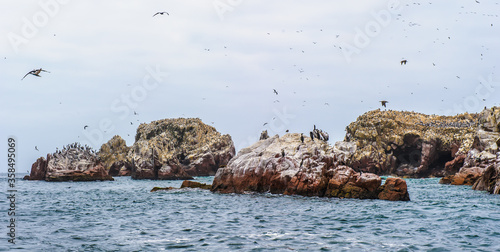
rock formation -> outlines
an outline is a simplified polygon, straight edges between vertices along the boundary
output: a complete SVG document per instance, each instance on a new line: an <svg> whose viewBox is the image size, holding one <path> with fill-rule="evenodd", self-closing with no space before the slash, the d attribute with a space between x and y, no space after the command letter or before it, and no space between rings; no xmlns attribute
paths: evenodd
<svg viewBox="0 0 500 252"><path fill-rule="evenodd" d="M342 159L346 159L346 153L339 151L324 141L317 139L305 138L303 143L300 134L290 133L280 138L278 135L259 141L251 146L243 149L228 163L227 167L218 170L213 182L212 191L224 193L262 192L279 193L291 195L317 196L371 199L381 198L391 200L410 200L406 189L406 182L401 179L396 179L396 185L381 186L381 178L374 174L355 172L352 168L341 165ZM338 146L344 149L349 149L352 145Z"/></svg>
<svg viewBox="0 0 500 252"><path fill-rule="evenodd" d="M110 176L130 176L132 169L132 165L127 159L127 155L131 147L127 147L126 142L120 136L116 135L110 140L101 146L98 154L100 159L108 172Z"/></svg>
<svg viewBox="0 0 500 252"><path fill-rule="evenodd" d="M222 135L212 127L201 122L201 119L190 119L181 118L177 119L166 119L152 122L148 124L142 124L138 127L135 139L135 142L128 153L127 159L133 165L131 176L135 179L192 179L192 176L213 176L219 168L225 166L235 153L234 145L229 135Z"/></svg>
<svg viewBox="0 0 500 252"><path fill-rule="evenodd" d="M455 116L446 116L428 115L412 112L388 111L374 110L359 116L357 120L346 127L347 134L344 141L356 144L356 148L350 153L351 157L345 164L358 171L369 172L381 175L395 174L399 176L418 177L443 176L456 173L465 160L465 156L472 147L477 129L478 114L462 114ZM447 169L444 168L448 161Z"/></svg>
<svg viewBox="0 0 500 252"><path fill-rule="evenodd" d="M474 190L484 190L494 194L500 194L500 111L500 107L494 107L490 109L485 108L478 116L478 128L475 134L471 148L466 154L463 162L463 166L457 174L443 178L439 183L450 183L456 185L472 185Z"/></svg>
<svg viewBox="0 0 500 252"><path fill-rule="evenodd" d="M58 150L54 153L48 154L46 159L42 157L38 159L32 166L30 176L26 176L25 179L32 180L59 181L85 181L108 180L113 180L112 176L109 176L94 150L87 146L82 146L78 143L74 143L66 146L62 150Z"/></svg>
<svg viewBox="0 0 500 252"><path fill-rule="evenodd" d="M199 189L210 190L211 189L211 185L193 181L188 180L184 180L180 188L168 187L155 187L149 192L152 192L164 190L182 189L185 188L195 188Z"/></svg>

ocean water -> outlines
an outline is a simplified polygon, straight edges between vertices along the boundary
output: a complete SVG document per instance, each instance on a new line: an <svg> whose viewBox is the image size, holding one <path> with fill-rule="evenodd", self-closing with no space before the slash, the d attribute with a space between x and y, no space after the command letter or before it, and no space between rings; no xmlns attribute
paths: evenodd
<svg viewBox="0 0 500 252"><path fill-rule="evenodd" d="M16 181L16 245L8 244L7 181L4 175L0 180L4 187L4 195L0 200L0 204L4 210L2 220L3 232L0 250L39 251L160 251L167 250L192 251L420 251L500 251L500 196L472 190L467 186L440 185L437 179L407 179L411 202L393 202L378 200L364 200L257 194L220 194L198 189L189 189L149 192L155 186L180 186L181 181L132 180L128 177L119 177L111 182L71 182L49 183L41 181ZM197 182L211 183L214 177L196 177Z"/></svg>

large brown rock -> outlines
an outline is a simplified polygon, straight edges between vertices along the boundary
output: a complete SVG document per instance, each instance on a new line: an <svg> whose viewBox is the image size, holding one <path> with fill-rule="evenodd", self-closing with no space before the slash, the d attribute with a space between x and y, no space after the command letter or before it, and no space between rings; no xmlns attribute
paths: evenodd
<svg viewBox="0 0 500 252"><path fill-rule="evenodd" d="M394 201L408 201L410 200L409 195L407 189L407 185L405 181L403 179L399 178L388 178L383 186L382 185L381 191L378 195L379 199Z"/></svg>
<svg viewBox="0 0 500 252"><path fill-rule="evenodd" d="M491 165L485 169L484 173L480 177L474 184L472 188L472 189L476 190L480 190L487 191L492 194L500 194L500 160L498 160L498 162L493 165Z"/></svg>
<svg viewBox="0 0 500 252"><path fill-rule="evenodd" d="M82 146L78 143L74 143L66 146L52 154L47 154L47 159L40 158L32 165L32 174L26 179L34 180L59 181L97 181L114 180L108 173L100 161L97 155L90 147ZM43 171L46 164L45 175Z"/></svg>
<svg viewBox="0 0 500 252"><path fill-rule="evenodd" d="M442 176L457 172L444 170L446 162L452 161L456 156L465 155L472 147L478 119L478 114L462 114L454 116L447 116L427 115L413 112L389 111L374 110L359 116L357 120L349 125L346 129L347 133L344 141L354 143L356 147L346 165L355 169L380 175L387 175L394 174L399 176L418 177Z"/></svg>
<svg viewBox="0 0 500 252"><path fill-rule="evenodd" d="M459 172L453 175L449 175L441 179L439 183L443 184L460 185L473 185L482 175L484 171L484 168L476 167L472 167L470 168L462 167Z"/></svg>
<svg viewBox="0 0 500 252"><path fill-rule="evenodd" d="M47 169L47 160L43 157L39 157L32 165L30 175L24 177L24 179L29 180L45 180L45 177Z"/></svg>
<svg viewBox="0 0 500 252"><path fill-rule="evenodd" d="M116 135L106 143L102 145L99 151L98 155L104 166L108 172L112 176L130 176L132 169L132 164L128 161L127 157L130 147L127 147L125 140Z"/></svg>
<svg viewBox="0 0 500 252"><path fill-rule="evenodd" d="M138 127L135 142L128 153L127 159L133 166L131 176L135 179L188 179L192 176L213 176L219 168L225 166L234 155L235 153L234 145L229 135L222 135L212 127L203 123L199 118L166 119L152 122L148 124L142 124Z"/></svg>
<svg viewBox="0 0 500 252"><path fill-rule="evenodd" d="M352 168L340 165L346 156L345 150L337 153L338 148L331 147L324 141L316 139L305 138L303 143L300 139L300 134L290 133L280 138L278 135L259 141L251 146L243 149L228 163L227 167L219 169L212 184L212 191L224 193L265 192L293 195L337 197L347 198L376 199L381 191L381 178L375 174L355 172Z"/></svg>

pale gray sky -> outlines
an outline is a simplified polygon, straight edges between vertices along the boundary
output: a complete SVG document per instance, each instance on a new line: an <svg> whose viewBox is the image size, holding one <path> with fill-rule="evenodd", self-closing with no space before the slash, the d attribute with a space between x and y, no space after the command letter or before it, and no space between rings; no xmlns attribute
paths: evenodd
<svg viewBox="0 0 500 252"><path fill-rule="evenodd" d="M308 133L314 125L330 133L330 143L343 139L346 126L364 112L379 108L381 99L389 101L387 109L412 110L423 113L451 115L464 112L478 112L483 108L500 104L500 80L496 66L500 58L500 6L498 1L469 0L455 1L307 1L214 0L200 1L87 1L65 0L12 1L0 0L0 80L1 152L6 153L7 137L13 134L18 140L18 172L25 172L37 158L75 141L97 148L118 133L132 146L137 125L165 118L198 117L224 134L230 134L238 150L255 142L261 131L267 129L270 134L284 134L285 130ZM20 81L26 73L37 68L46 69L41 78L31 75ZM6 172L6 155L2 155L0 172ZM159 11L167 11L169 15L151 16ZM401 59L408 59L407 65L400 66Z"/></svg>

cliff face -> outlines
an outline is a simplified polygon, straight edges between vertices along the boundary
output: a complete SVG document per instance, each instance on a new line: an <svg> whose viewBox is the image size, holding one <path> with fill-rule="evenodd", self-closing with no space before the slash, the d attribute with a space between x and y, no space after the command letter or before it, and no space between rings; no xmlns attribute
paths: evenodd
<svg viewBox="0 0 500 252"><path fill-rule="evenodd" d="M110 177L96 154L90 147L79 146L78 142L64 147L61 150L51 154L47 154L47 159L40 158L33 164L30 176L26 176L25 179L32 180L61 181L84 181L107 180L114 180L111 176Z"/></svg>
<svg viewBox="0 0 500 252"><path fill-rule="evenodd" d="M136 179L188 179L192 176L213 176L221 166L225 166L234 155L235 151L234 145L229 135L222 135L212 127L201 122L201 119L190 119L180 118L178 119L166 119L152 122L148 124L142 124L138 127L134 144L128 153L127 159L132 165L132 177Z"/></svg>
<svg viewBox="0 0 500 252"><path fill-rule="evenodd" d="M457 157L467 154L472 148L477 131L477 123L479 116L475 114L463 114L455 116L444 116L428 115L411 112L389 111L374 110L363 114L346 128L347 133L344 142L356 143L356 148L347 164L356 170L378 174L395 174L399 176L421 177L440 176L457 172L461 164L449 164L449 170L444 169L447 162L452 161Z"/></svg>
<svg viewBox="0 0 500 252"><path fill-rule="evenodd" d="M489 109L485 109L479 114L477 131L475 135L471 149L464 156L463 167L461 167L458 173L450 175L442 179L439 183L447 183L457 185L473 185L472 189L488 191L493 194L500 194L500 107L494 107Z"/></svg>
<svg viewBox="0 0 500 252"><path fill-rule="evenodd" d="M381 178L375 174L355 172L352 168L340 165L346 157L346 153L349 149L349 144L337 147L332 147L322 140L306 138L302 142L300 133L287 134L282 137L276 136L261 140L249 147L243 149L228 163L227 167L218 170L212 185L212 191L224 193L267 192L294 195L350 198L400 200L409 200L405 180L393 178L388 180L389 184L381 186Z"/></svg>

